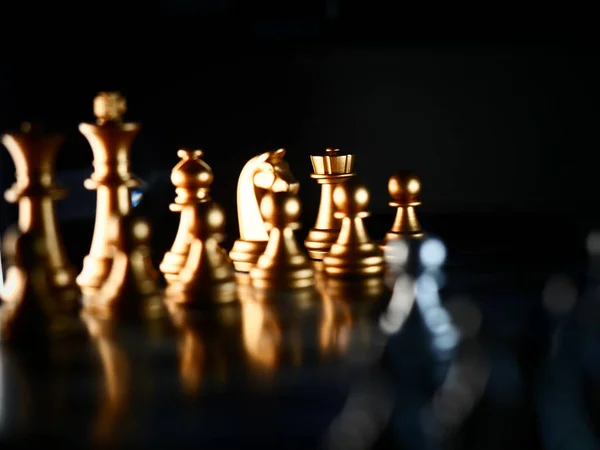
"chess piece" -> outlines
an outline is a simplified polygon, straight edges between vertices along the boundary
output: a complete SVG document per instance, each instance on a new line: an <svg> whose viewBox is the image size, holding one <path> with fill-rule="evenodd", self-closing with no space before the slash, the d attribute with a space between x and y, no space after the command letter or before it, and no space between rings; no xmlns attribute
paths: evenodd
<svg viewBox="0 0 600 450"><path fill-rule="evenodd" d="M195 151L179 150L177 154L182 160L171 171L171 181L176 188L176 198L169 208L172 212L180 212L180 221L176 237L171 250L166 253L159 267L167 282L175 281L186 262L192 240L197 237L198 229L198 205L211 201L210 189L213 179L212 169L202 160L203 153L200 149Z"/></svg>
<svg viewBox="0 0 600 450"><path fill-rule="evenodd" d="M79 305L78 299L79 291L75 282L75 271L67 259L59 233L54 204L55 200L66 197L66 190L55 183L54 167L57 151L64 139L58 135L44 135L37 129L26 122L19 133L8 133L3 136L2 141L8 150L15 164L16 172L16 181L5 194L6 201L19 204L19 228L21 232L38 234L40 243L46 246L46 267L48 287L53 293L54 301L68 310L76 310Z"/></svg>
<svg viewBox="0 0 600 450"><path fill-rule="evenodd" d="M235 243L229 255L234 265L235 270L241 272L249 272L263 253L267 245L268 235L259 207L261 198L268 192L288 192L297 193L300 184L294 179L288 164L283 158L285 154L285 149L278 150L266 152L251 159L245 165L240 174L237 187L237 206L240 237Z"/></svg>
<svg viewBox="0 0 600 450"><path fill-rule="evenodd" d="M94 113L97 119L96 124L82 123L78 128L90 143L94 156L94 172L84 185L88 189L97 191L96 217L93 237L89 254L84 258L82 271L76 279L84 295L94 295L107 278L111 269L112 253L111 245L120 245L120 236L111 236L110 231L120 232L121 226L108 227L109 220L112 216L117 220L128 215L131 209L131 203L129 189L139 186L140 182L129 170L131 144L141 128L136 123L123 123L122 116L126 110L126 101L120 94L103 92L94 99ZM123 252L123 248L117 247L117 252Z"/></svg>
<svg viewBox="0 0 600 450"><path fill-rule="evenodd" d="M158 274L153 267L150 255L149 243L150 239L150 226L145 219L132 216L121 217L112 215L107 225L107 233L111 236L119 236L120 242L110 242L112 264L111 269L104 282L93 296L84 295L84 308L89 312L102 318L115 318L121 316L136 319L141 317L152 319L162 317L164 311L162 305L158 283ZM121 228L120 232L114 228Z"/></svg>
<svg viewBox="0 0 600 450"><path fill-rule="evenodd" d="M369 195L368 190L353 178L347 182L339 185L334 189L333 198L336 209L335 216L342 219L342 226L336 242L332 246L329 253L323 259L324 270L330 277L341 278L359 278L377 276L382 276L384 271L384 259L382 250L370 240L362 220L370 214L366 210L368 205Z"/></svg>
<svg viewBox="0 0 600 450"><path fill-rule="evenodd" d="M6 232L3 241L3 249L9 263L6 282L0 294L2 305L0 309L0 335L2 340L14 343L20 343L45 342L48 338L63 336L76 329L66 310L56 303L50 280L47 275L47 262L48 258L46 244L40 236L32 232L22 233L17 229L13 229Z"/></svg>
<svg viewBox="0 0 600 450"><path fill-rule="evenodd" d="M388 184L388 191L393 200L388 204L392 207L398 208L391 230L386 234L384 243L394 240L404 238L410 238L417 239L422 238L424 234L416 215L414 208L420 205L421 180L414 174L407 171L400 171L390 177Z"/></svg>
<svg viewBox="0 0 600 450"><path fill-rule="evenodd" d="M305 288L314 286L315 282L314 270L309 260L299 249L294 234L294 230L298 229L300 225L297 221L299 217L301 208L297 195L287 192L270 192L261 199L260 210L269 232L269 239L265 250L258 260L256 265L250 272L253 287L264 289L286 289Z"/></svg>
<svg viewBox="0 0 600 450"><path fill-rule="evenodd" d="M160 267L169 284L166 291L168 300L184 304L193 304L204 300L202 296L216 302L227 302L235 299L235 280L233 267L225 251L220 244L224 237L225 215L221 207L213 202L210 195L210 186L214 178L210 167L200 159L202 155L202 151L190 152L181 150L178 154L183 159L172 172L172 181L177 187L177 197L170 210L181 211L180 226L171 251L166 254Z"/></svg>
<svg viewBox="0 0 600 450"><path fill-rule="evenodd" d="M334 216L335 208L333 201L333 191L336 185L344 182L354 175L353 171L354 165L354 155L340 155L338 149L327 149L324 156L310 156L314 171L311 177L321 185L321 194L318 214L315 225L309 232L305 242L309 257L314 260L322 260L324 255L328 253L332 244L336 242L341 225L342 220Z"/></svg>

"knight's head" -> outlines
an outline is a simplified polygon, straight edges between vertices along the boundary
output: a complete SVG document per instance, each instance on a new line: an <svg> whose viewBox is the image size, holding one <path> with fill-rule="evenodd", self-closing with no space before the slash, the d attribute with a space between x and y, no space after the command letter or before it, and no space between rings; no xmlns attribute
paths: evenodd
<svg viewBox="0 0 600 450"><path fill-rule="evenodd" d="M255 187L274 192L286 192L297 193L299 189L299 184L293 175L288 164L283 158L285 154L285 149L277 149L279 150L262 153L259 157L259 165L253 179Z"/></svg>

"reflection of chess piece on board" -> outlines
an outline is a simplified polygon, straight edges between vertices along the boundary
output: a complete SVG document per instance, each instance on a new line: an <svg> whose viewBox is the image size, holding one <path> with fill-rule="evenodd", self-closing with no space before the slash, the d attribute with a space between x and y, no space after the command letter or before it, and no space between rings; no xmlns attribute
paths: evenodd
<svg viewBox="0 0 600 450"><path fill-rule="evenodd" d="M342 220L334 215L335 211L335 206L333 202L333 191L336 185L344 182L354 175L353 171L354 165L354 155L341 155L337 149L327 149L325 156L311 156L314 173L310 175L321 185L321 194L318 214L315 225L308 233L305 243L310 258L316 260L322 260L323 256L329 252L332 244L336 242L340 229Z"/></svg>
<svg viewBox="0 0 600 450"><path fill-rule="evenodd" d="M54 204L55 200L65 198L66 190L56 185L54 167L57 151L64 138L58 135L44 135L27 123L22 126L22 132L5 134L1 140L7 148L15 164L16 172L16 183L5 193L6 201L19 204L19 230L24 233L35 232L40 238L40 242L46 246L48 288L52 290L56 301L66 309L75 310L79 305L78 299L79 291L75 282L75 271L68 261L59 235Z"/></svg>
<svg viewBox="0 0 600 450"><path fill-rule="evenodd" d="M166 254L160 267L169 284L166 291L168 300L184 304L191 304L206 301L223 302L235 300L235 284L233 267L225 251L220 245L224 237L225 215L221 207L212 201L210 194L210 186L213 180L212 169L201 159L202 151L190 152L182 150L178 153L183 160L174 168L171 179L177 188L177 197L171 207L172 211L182 211L178 232L171 250Z"/></svg>
<svg viewBox="0 0 600 450"><path fill-rule="evenodd" d="M278 367L281 358L282 340L282 330L276 315L273 310L274 306L260 302L257 302L253 295L252 287L248 285L238 284L238 295L240 300L242 311L242 336L244 348L250 361L251 365L265 372L270 373L274 371Z"/></svg>
<svg viewBox="0 0 600 450"><path fill-rule="evenodd" d="M336 209L335 215L342 219L342 226L336 242L332 246L329 253L323 259L324 269L328 276L339 278L360 278L378 276L382 276L384 269L383 251L374 243L370 240L362 220L370 214L366 210L369 200L369 194L366 188L359 184L354 177L347 182L339 185L335 188L333 196Z"/></svg>
<svg viewBox="0 0 600 450"><path fill-rule="evenodd" d="M421 180L414 174L407 171L400 171L390 177L388 184L389 193L393 200L388 204L392 207L398 208L391 230L385 236L385 242L403 238L422 238L424 234L416 215L415 207L420 205Z"/></svg>
<svg viewBox="0 0 600 450"><path fill-rule="evenodd" d="M327 279L322 279L316 284L322 298L321 311L321 315L318 328L318 335L319 349L324 357L335 355L344 355L348 349L349 345L350 334L352 326L352 313L347 302L337 300L330 292L327 287Z"/></svg>
<svg viewBox="0 0 600 450"><path fill-rule="evenodd" d="M294 179L288 164L283 158L285 154L284 148L276 151L266 152L253 158L247 162L240 174L237 187L237 206L240 237L235 243L229 255L237 272L249 272L267 247L268 235L260 210L260 201L266 192L298 192L299 183Z"/></svg>
<svg viewBox="0 0 600 450"><path fill-rule="evenodd" d="M111 217L119 218L129 215L131 204L129 189L140 185L140 181L129 171L131 145L141 127L134 123L123 123L122 116L126 110L125 99L117 93L100 93L94 100L94 113L97 119L96 124L82 123L79 127L80 131L90 143L94 156L94 173L85 182L85 188L97 191L96 215L93 237L89 254L84 258L82 271L77 278L77 282L85 295L93 295L105 281L111 269L112 253L111 244L118 246L121 240L119 235L113 236L111 232L119 233L121 228L108 226Z"/></svg>
<svg viewBox="0 0 600 450"><path fill-rule="evenodd" d="M102 364L104 375L104 393L94 429L94 438L102 444L110 443L123 428L125 413L128 405L131 386L131 365L128 355L118 342L114 322L102 320L84 312L82 318L94 343Z"/></svg>
<svg viewBox="0 0 600 450"><path fill-rule="evenodd" d="M91 313L107 318L123 316L131 318L146 318L150 319L162 317L164 311L158 284L158 274L152 265L149 246L150 236L150 226L147 220L132 216L121 217L112 216L107 225L107 231L112 236L119 236L118 242L110 242L112 263L111 269L103 283L93 296L84 296L84 307ZM119 232L114 228L122 228Z"/></svg>
<svg viewBox="0 0 600 450"><path fill-rule="evenodd" d="M294 235L294 230L298 229L300 225L297 221L299 217L301 208L297 195L287 192L270 192L265 195L261 201L260 206L261 213L269 231L269 239L265 250L250 273L253 287L264 289L284 289L307 288L315 285L315 275L311 263L299 248Z"/></svg>
<svg viewBox="0 0 600 450"><path fill-rule="evenodd" d="M47 341L50 337L59 337L67 334L74 329L70 316L66 312L55 300L47 274L49 262L46 246L42 238L34 233L21 233L16 228L6 232L3 241L3 249L9 263L6 282L0 294L1 305L0 310L0 335L2 340L17 344Z"/></svg>

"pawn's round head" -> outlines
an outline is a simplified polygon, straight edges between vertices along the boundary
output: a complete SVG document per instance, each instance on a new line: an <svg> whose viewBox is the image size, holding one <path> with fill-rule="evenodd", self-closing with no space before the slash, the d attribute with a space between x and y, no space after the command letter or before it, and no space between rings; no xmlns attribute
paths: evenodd
<svg viewBox="0 0 600 450"><path fill-rule="evenodd" d="M334 215L339 218L346 217L365 217L369 214L366 210L369 202L369 193L367 189L355 179L352 178L347 181L338 185L334 190L333 195L333 201L337 211Z"/></svg>
<svg viewBox="0 0 600 450"><path fill-rule="evenodd" d="M421 185L421 181L417 175L408 171L399 171L391 176L388 183L388 191L394 202L403 205L420 202Z"/></svg>
<svg viewBox="0 0 600 450"><path fill-rule="evenodd" d="M290 192L268 192L262 199L260 205L260 210L264 220L270 227L281 228L287 227L296 228L298 219L299 219L301 210L301 205L298 197Z"/></svg>

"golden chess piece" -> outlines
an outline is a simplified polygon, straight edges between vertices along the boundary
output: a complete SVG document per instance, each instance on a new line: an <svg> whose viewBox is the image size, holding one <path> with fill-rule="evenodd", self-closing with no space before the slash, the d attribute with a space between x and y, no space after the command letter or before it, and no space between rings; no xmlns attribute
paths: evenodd
<svg viewBox="0 0 600 450"><path fill-rule="evenodd" d="M36 233L45 247L48 287L52 292L56 302L68 310L76 310L79 306L79 290L75 282L75 271L67 259L59 233L54 202L65 197L67 190L56 185L54 169L57 151L64 139L59 135L44 135L26 122L22 127L20 133L8 133L3 136L2 141L8 150L14 162L16 170L16 181L5 194L6 201L19 204L19 230L24 233Z"/></svg>
<svg viewBox="0 0 600 450"><path fill-rule="evenodd" d="M363 218L368 217L369 213L366 210L369 200L369 194L366 188L353 178L347 182L339 185L334 189L333 198L336 209L335 216L342 219L342 226L336 242L332 246L329 253L323 259L323 263L326 274L331 277L340 278L358 278L378 276L382 276L384 271L384 259L382 250L370 239L364 225Z"/></svg>
<svg viewBox="0 0 600 450"><path fill-rule="evenodd" d="M208 300L216 302L227 302L235 299L235 280L233 267L225 251L220 245L224 237L225 214L221 207L214 203L210 195L210 186L213 180L212 169L201 159L202 151L191 152L182 150L178 154L183 159L172 172L172 181L177 187L177 197L170 210L181 211L180 226L171 251L166 253L160 268L169 284L166 291L167 300L183 304L194 304Z"/></svg>
<svg viewBox="0 0 600 450"><path fill-rule="evenodd" d="M354 175L354 155L347 155L339 154L339 149L327 149L324 156L310 156L314 172L311 177L321 185L321 192L319 208L315 226L310 230L304 243L310 258L314 260L322 260L338 237L342 220L334 216L335 210L333 199L333 191L335 186L346 181Z"/></svg>
<svg viewBox="0 0 600 450"><path fill-rule="evenodd" d="M22 233L17 229L13 229L6 232L3 241L3 250L9 263L6 282L0 293L0 299L2 303L0 310L0 336L2 340L14 343L24 343L28 344L34 341L43 342L49 338L65 336L76 330L75 324L72 317L66 313L65 309L56 303L53 290L47 275L47 262L48 258L46 245L40 236L32 232Z"/></svg>
<svg viewBox="0 0 600 450"><path fill-rule="evenodd" d="M179 150L177 154L182 160L171 171L171 181L176 188L176 198L169 208L172 212L180 212L180 221L178 231L172 247L164 256L159 268L168 282L178 279L179 273L184 266L186 262L192 240L198 235L198 205L211 201L210 189L213 179L212 169L202 160L203 153L200 149L195 151Z"/></svg>
<svg viewBox="0 0 600 450"><path fill-rule="evenodd" d="M392 207L398 208L391 230L385 236L384 243L394 240L404 238L409 238L418 239L423 237L424 233L416 216L415 207L420 205L421 181L415 174L407 171L400 171L390 177L388 184L388 191L393 200L388 204Z"/></svg>
<svg viewBox="0 0 600 450"><path fill-rule="evenodd" d="M108 227L111 216L117 218L127 216L132 208L129 189L140 185L140 181L130 172L130 154L132 142L140 130L140 125L133 123L123 123L122 117L126 110L126 101L119 93L103 92L98 94L94 100L94 113L97 119L95 124L81 123L79 129L89 142L94 155L94 173L85 181L84 186L88 189L97 191L96 215L93 237L89 254L84 258L82 271L77 278L77 282L85 295L94 295L107 278L111 269L113 251L111 245L120 245L121 240L119 235L113 236L111 232L120 233L121 227ZM118 251L124 250L118 247Z"/></svg>
<svg viewBox="0 0 600 450"><path fill-rule="evenodd" d="M250 273L252 284L255 288L268 289L286 289L307 288L315 285L315 274L310 260L303 254L299 248L293 232L300 227L298 220L301 210L300 202L297 195L287 192L270 192L263 197L260 204L260 210L269 231L269 239L265 250Z"/></svg>
<svg viewBox="0 0 600 450"><path fill-rule="evenodd" d="M235 270L239 272L249 272L264 252L269 238L259 206L262 198L267 192L288 192L297 193L300 184L295 180L287 163L283 158L285 154L285 149L280 149L263 153L249 160L243 168L240 174L237 187L237 206L240 237L235 243L229 255L234 265Z"/></svg>
<svg viewBox="0 0 600 450"><path fill-rule="evenodd" d="M154 319L163 317L164 313L158 282L158 273L152 265L149 245L151 228L147 220L131 216L122 217L112 216L107 225L110 236L120 236L120 242L110 243L112 264L111 269L104 282L96 292L90 296L84 295L84 307L88 312L103 318L115 318L123 316L135 319L140 318ZM119 226L120 231L115 230Z"/></svg>

